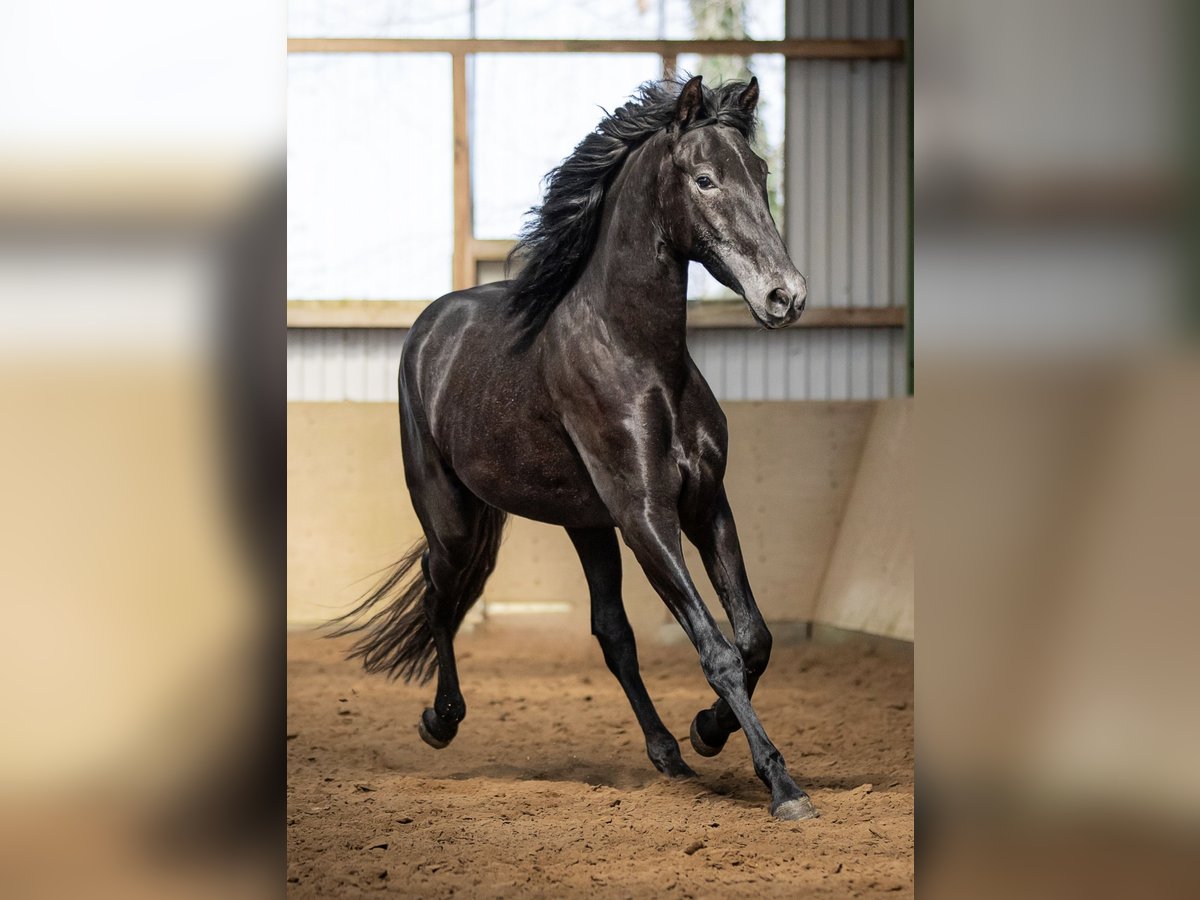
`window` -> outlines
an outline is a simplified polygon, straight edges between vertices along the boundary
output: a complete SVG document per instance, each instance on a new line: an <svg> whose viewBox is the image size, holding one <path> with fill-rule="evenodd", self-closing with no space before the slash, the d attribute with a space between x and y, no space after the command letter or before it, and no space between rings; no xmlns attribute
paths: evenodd
<svg viewBox="0 0 1200 900"><path fill-rule="evenodd" d="M451 289L452 229L452 140L450 61L445 54L294 54L289 57L288 183L289 299L431 299Z"/></svg>
<svg viewBox="0 0 1200 900"><path fill-rule="evenodd" d="M455 239L451 57L445 48L440 52L294 53L289 56L289 262L289 299L334 300L432 299L453 288ZM471 53L466 57L473 227L463 242L465 270L490 279L503 274L498 260L542 197L543 179L608 112L623 104L642 82L662 77L663 61L656 53ZM785 0L621 0L600 5L590 0L368 0L350 4L321 0L293 0L289 8L289 34L298 38L707 39L782 39ZM702 74L711 82L757 74L761 84L759 151L771 168L768 192L777 223L783 222L783 57L707 57L681 55L676 70ZM702 267L692 266L688 294L694 298L731 296Z"/></svg>
<svg viewBox="0 0 1200 900"><path fill-rule="evenodd" d="M406 0L288 0L288 34L293 37L385 37L408 38L464 38L470 36L472 10L488 0Z"/></svg>
<svg viewBox="0 0 1200 900"><path fill-rule="evenodd" d="M472 138L474 217L475 236L484 239L512 239L520 229L527 211L541 201L544 176L572 152L578 142L610 111L623 104L642 82L660 77L662 64L657 54L481 54L474 59Z"/></svg>

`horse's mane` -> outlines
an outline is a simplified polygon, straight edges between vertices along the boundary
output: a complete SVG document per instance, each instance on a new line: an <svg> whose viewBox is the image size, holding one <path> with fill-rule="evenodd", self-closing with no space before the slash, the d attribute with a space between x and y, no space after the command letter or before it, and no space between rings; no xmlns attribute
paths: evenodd
<svg viewBox="0 0 1200 900"><path fill-rule="evenodd" d="M586 266L597 237L606 192L629 153L674 121L678 96L685 79L650 82L641 85L634 97L605 118L579 143L571 155L545 177L546 189L542 205L529 210L527 222L509 258L510 264L520 257L523 267L510 285L509 311L519 319L524 338L529 341L543 327L556 306L572 288ZM747 86L746 82L725 82L713 89L704 86L701 115L689 128L718 123L736 128L749 141L755 129L755 116L736 101Z"/></svg>

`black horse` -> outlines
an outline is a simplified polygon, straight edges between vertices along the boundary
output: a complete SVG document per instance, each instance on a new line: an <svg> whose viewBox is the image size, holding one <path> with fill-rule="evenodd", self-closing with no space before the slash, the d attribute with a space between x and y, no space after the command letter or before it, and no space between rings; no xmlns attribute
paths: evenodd
<svg viewBox="0 0 1200 900"><path fill-rule="evenodd" d="M767 207L765 162L751 150L758 81L705 88L698 79L650 84L606 119L549 175L544 204L534 212L515 250L525 264L514 280L455 292L436 300L415 322L405 342L398 378L405 478L426 537L355 610L340 620L340 634L361 632L353 651L368 671L424 681L438 674L435 704L420 717L419 734L430 746L446 747L466 714L453 651L454 634L493 569L507 513L566 527L581 560L590 590L592 628L644 731L649 758L660 772L673 777L693 775L645 690L620 590L618 531L697 650L706 677L719 699L692 721L691 742L700 755L714 756L739 727L746 733L757 774L772 792L771 812L784 820L813 817L817 811L791 777L751 705L751 695L768 662L772 638L753 599L723 482L727 451L726 418L686 347L686 281L688 260L699 260L717 279L744 297L757 321L771 330L795 322L805 305L806 281L790 261ZM736 634L733 644L720 632L684 565L681 532L698 548Z"/></svg>

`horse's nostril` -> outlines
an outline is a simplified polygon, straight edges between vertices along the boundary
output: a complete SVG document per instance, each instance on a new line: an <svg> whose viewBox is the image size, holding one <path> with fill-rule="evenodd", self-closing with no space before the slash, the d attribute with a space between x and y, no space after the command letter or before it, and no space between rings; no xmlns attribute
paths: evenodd
<svg viewBox="0 0 1200 900"><path fill-rule="evenodd" d="M791 305L793 298L791 294L781 288L777 288L772 290L768 296L768 304L777 308L782 312L787 310Z"/></svg>

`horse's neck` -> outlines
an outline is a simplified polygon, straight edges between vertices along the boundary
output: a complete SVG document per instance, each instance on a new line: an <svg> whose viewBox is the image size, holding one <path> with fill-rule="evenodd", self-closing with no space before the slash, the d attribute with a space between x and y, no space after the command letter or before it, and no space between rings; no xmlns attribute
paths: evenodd
<svg viewBox="0 0 1200 900"><path fill-rule="evenodd" d="M578 284L578 294L596 316L595 324L629 353L644 354L668 366L681 361L686 350L686 300L687 262L669 251L653 204L658 188L660 149L644 146L632 155L610 189L595 250Z"/></svg>

